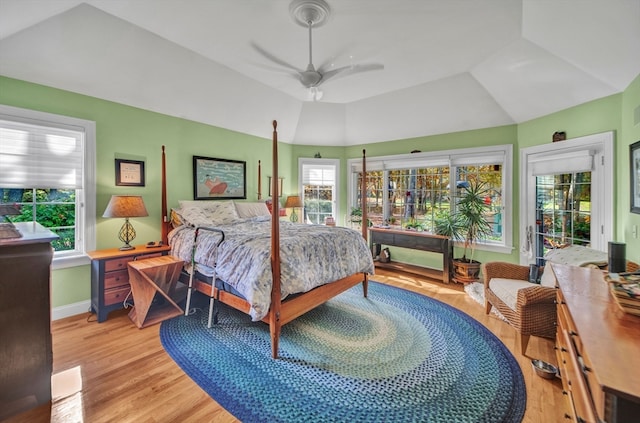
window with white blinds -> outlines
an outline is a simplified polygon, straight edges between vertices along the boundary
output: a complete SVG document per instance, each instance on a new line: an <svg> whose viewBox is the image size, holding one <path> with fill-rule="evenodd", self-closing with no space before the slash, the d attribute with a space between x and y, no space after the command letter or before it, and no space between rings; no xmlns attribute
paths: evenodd
<svg viewBox="0 0 640 423"><path fill-rule="evenodd" d="M506 144L462 149L419 152L386 156L367 157L366 164L367 193L366 191L368 216L371 224L389 225L418 224L425 230L434 230L435 220L444 209L454 212L456 191L465 181L476 180L483 182L487 193L485 200L487 207L486 216L492 227L492 234L479 245L482 250L511 253L513 247L512 226L512 167L513 145ZM349 206L351 210L358 209L362 197L361 186L362 159L356 158L346 161L350 179L348 189Z"/></svg>
<svg viewBox="0 0 640 423"><path fill-rule="evenodd" d="M73 130L6 120L2 119L0 123L0 166L3 170L0 174L0 187L9 188L45 188L68 189L81 189L83 185L83 167L84 133L81 128Z"/></svg>
<svg viewBox="0 0 640 423"><path fill-rule="evenodd" d="M301 181L301 186L302 198L304 206L304 219L305 223L324 224L326 217L331 217L336 218L337 208L337 196L339 160L333 159L299 159L299 173Z"/></svg>
<svg viewBox="0 0 640 423"><path fill-rule="evenodd" d="M13 222L35 221L48 228L60 237L52 242L54 252L53 268L68 267L86 263L86 251L95 249L95 222L96 218L95 191L95 122L70 117L0 105L0 203L9 203L19 206L20 215L10 217Z"/></svg>

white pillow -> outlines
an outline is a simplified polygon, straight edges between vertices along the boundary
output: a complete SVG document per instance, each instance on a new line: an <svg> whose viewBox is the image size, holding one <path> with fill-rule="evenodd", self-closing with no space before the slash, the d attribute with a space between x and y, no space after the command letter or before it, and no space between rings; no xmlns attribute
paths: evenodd
<svg viewBox="0 0 640 423"><path fill-rule="evenodd" d="M237 213L240 218L250 218L262 216L271 216L268 208L264 202L234 202Z"/></svg>
<svg viewBox="0 0 640 423"><path fill-rule="evenodd" d="M541 278L540 283L541 286L551 287L556 288L556 279L555 274L551 266L551 262L547 261L544 268Z"/></svg>
<svg viewBox="0 0 640 423"><path fill-rule="evenodd" d="M239 219L236 209L231 201L221 201L191 202L184 201L179 203L185 205L177 211L182 218L185 224L192 226L212 226L231 224ZM193 203L207 203L205 204L191 204Z"/></svg>

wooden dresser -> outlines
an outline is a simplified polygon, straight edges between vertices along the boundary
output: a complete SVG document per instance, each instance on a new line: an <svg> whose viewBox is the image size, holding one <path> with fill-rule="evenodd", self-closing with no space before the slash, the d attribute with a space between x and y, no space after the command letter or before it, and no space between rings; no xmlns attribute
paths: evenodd
<svg viewBox="0 0 640 423"><path fill-rule="evenodd" d="M558 327L556 339L557 357L567 404L566 417L576 422L600 422L615 423L640 421L640 317L624 313L611 298L607 285L600 270L557 264L552 264L558 287Z"/></svg>
<svg viewBox="0 0 640 423"><path fill-rule="evenodd" d="M53 358L52 353L50 293L50 280L53 251L50 242L59 237L36 222L15 223L23 237L0 240L0 420L8 416L51 401L51 382Z"/></svg>
<svg viewBox="0 0 640 423"><path fill-rule="evenodd" d="M109 312L123 308L123 303L131 291L127 263L135 260L166 255L170 252L171 248L166 245L149 249L144 245L138 245L134 249L122 251L117 248L93 251L88 253L91 260L91 310L96 313L98 323L106 320Z"/></svg>

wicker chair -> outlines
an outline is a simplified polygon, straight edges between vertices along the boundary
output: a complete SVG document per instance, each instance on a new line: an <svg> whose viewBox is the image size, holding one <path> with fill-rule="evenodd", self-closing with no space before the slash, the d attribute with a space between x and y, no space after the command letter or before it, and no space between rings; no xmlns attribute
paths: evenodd
<svg viewBox="0 0 640 423"><path fill-rule="evenodd" d="M554 338L556 333L556 288L551 286L545 286L528 282L529 274L529 267L511 263L501 262L490 262L482 264L482 272L484 281L485 303L485 310L488 315L494 306L518 332L519 342L522 354L524 355L531 335L549 338ZM491 288L491 279L496 279L493 286L497 288L497 283L507 287L513 282L513 289L507 296L504 290L497 293ZM501 295L505 297L512 296L511 301L507 298L500 298ZM513 308L506 304L510 302L514 306ZM515 296L515 304L512 303Z"/></svg>

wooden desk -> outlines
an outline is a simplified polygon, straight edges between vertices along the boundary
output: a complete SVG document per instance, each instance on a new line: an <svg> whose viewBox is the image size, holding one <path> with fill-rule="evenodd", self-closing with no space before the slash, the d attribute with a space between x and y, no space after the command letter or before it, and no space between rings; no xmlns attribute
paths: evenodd
<svg viewBox="0 0 640 423"><path fill-rule="evenodd" d="M369 228L369 233L370 245L373 254L375 245L387 245L438 253L442 254L443 258L442 260L443 266L442 270L433 269L426 267L420 267L394 263L386 263L376 262L376 266L385 268L396 269L417 273L449 283L451 279L451 261L453 254L453 246L448 237L423 232L376 228Z"/></svg>
<svg viewBox="0 0 640 423"><path fill-rule="evenodd" d="M596 422L604 421L608 423L625 422L636 422L640 413L640 317L624 313L610 296L608 287L600 270L557 264L552 264L558 288L558 304L557 357L568 404L566 413L572 421Z"/></svg>
<svg viewBox="0 0 640 423"><path fill-rule="evenodd" d="M184 261L172 256L169 255L128 262L129 281L134 302L134 306L129 313L129 318L140 328L146 327L176 316L183 314L182 309L173 301L176 286ZM152 304L157 293L162 304Z"/></svg>

